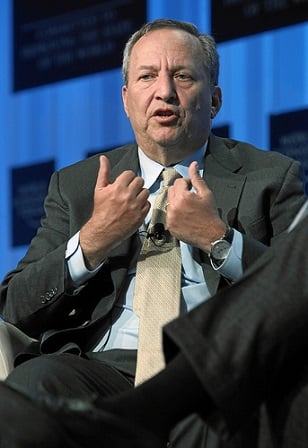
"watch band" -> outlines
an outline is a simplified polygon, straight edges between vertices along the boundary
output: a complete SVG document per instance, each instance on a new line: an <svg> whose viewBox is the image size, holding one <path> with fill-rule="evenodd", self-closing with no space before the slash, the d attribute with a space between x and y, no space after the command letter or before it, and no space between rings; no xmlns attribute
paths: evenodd
<svg viewBox="0 0 308 448"><path fill-rule="evenodd" d="M227 257L233 241L234 232L233 228L228 225L227 226L226 231L222 237L212 243L211 244L211 250L209 254L209 257L211 261L215 266L219 266L224 262Z"/></svg>
<svg viewBox="0 0 308 448"><path fill-rule="evenodd" d="M231 245L233 241L234 231L234 229L227 224L226 232L225 233L220 239L221 241L222 239L228 241Z"/></svg>

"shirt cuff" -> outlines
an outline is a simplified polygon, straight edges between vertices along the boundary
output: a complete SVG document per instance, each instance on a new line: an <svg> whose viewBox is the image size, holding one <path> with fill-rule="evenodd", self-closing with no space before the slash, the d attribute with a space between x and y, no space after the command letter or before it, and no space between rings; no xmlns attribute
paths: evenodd
<svg viewBox="0 0 308 448"><path fill-rule="evenodd" d="M232 244L230 250L226 259L220 266L216 266L211 259L211 264L214 270L218 271L222 276L232 281L236 281L243 273L242 262L243 238L241 233L234 228L234 234Z"/></svg>
<svg viewBox="0 0 308 448"><path fill-rule="evenodd" d="M94 276L98 272L105 262L105 260L97 267L93 270L88 270L85 263L81 247L79 241L79 232L77 232L68 242L66 250L65 257L70 275L74 286L79 286L85 283Z"/></svg>

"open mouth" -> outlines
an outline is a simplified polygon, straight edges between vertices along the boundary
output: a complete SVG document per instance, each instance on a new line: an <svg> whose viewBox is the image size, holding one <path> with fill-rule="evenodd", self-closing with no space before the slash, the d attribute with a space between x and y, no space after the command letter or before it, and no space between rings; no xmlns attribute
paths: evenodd
<svg viewBox="0 0 308 448"><path fill-rule="evenodd" d="M158 111L156 115L162 117L168 117L176 115L171 111Z"/></svg>
<svg viewBox="0 0 308 448"><path fill-rule="evenodd" d="M155 112L154 117L162 123L167 124L173 124L177 119L178 118L176 113L173 110L169 109L165 109L167 110L160 109Z"/></svg>

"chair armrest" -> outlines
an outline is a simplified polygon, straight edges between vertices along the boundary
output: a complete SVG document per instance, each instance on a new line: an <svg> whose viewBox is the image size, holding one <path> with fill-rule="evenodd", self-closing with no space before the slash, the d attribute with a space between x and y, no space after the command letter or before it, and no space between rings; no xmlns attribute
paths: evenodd
<svg viewBox="0 0 308 448"><path fill-rule="evenodd" d="M31 338L24 333L13 325L7 322L1 321L0 324L0 380L4 380L7 376L14 368L14 362L15 356L19 353L23 351L37 340Z"/></svg>

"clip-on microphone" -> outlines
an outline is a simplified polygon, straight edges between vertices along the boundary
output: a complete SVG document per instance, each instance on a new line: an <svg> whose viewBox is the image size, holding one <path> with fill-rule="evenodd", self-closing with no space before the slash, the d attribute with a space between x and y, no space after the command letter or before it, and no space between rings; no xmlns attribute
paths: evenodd
<svg viewBox="0 0 308 448"><path fill-rule="evenodd" d="M152 236L156 239L158 240L162 240L165 236L165 231L164 224L160 223L157 223L154 225L153 232L150 236Z"/></svg>
<svg viewBox="0 0 308 448"><path fill-rule="evenodd" d="M163 223L155 223L153 227L152 232L147 232L146 237L146 238L150 238L154 245L158 246L162 246L166 242L167 238L167 231L166 231Z"/></svg>

